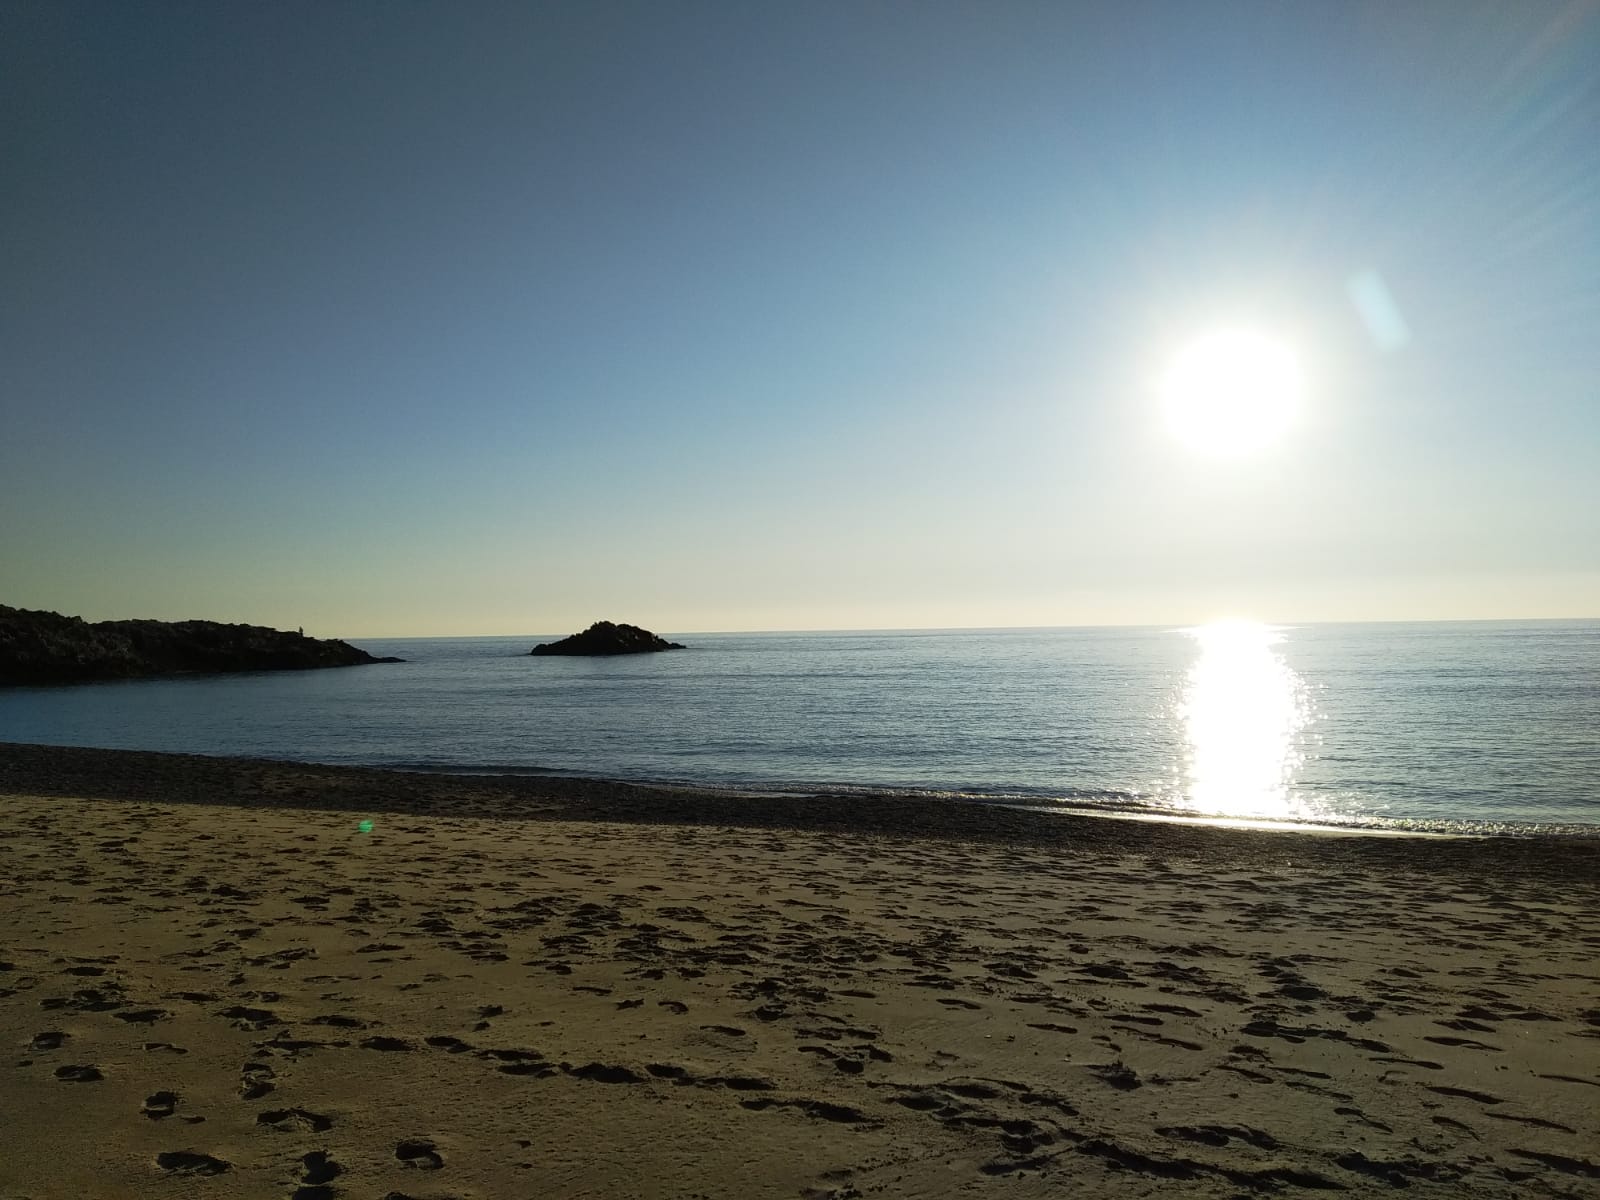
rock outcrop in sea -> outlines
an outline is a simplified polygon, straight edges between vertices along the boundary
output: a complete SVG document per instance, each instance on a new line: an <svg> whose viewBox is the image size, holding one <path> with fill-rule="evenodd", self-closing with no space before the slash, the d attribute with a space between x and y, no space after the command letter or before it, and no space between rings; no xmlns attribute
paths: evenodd
<svg viewBox="0 0 1600 1200"><path fill-rule="evenodd" d="M649 631L633 625L598 621L582 632L554 642L537 645L529 653L535 656L558 655L614 655L657 652L684 648L681 644L670 642Z"/></svg>
<svg viewBox="0 0 1600 1200"><path fill-rule="evenodd" d="M0 686L65 683L158 676L323 668L403 661L395 658L379 658L339 640L311 638L266 627L199 620L175 622L140 620L86 622L82 618L0 605Z"/></svg>

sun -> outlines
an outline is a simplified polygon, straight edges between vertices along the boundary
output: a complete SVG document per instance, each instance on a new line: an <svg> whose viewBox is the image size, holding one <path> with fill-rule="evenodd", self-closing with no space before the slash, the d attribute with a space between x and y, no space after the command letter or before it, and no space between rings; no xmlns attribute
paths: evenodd
<svg viewBox="0 0 1600 1200"><path fill-rule="evenodd" d="M1243 328L1213 332L1190 343L1175 357L1161 384L1161 400L1169 429L1190 451L1214 457L1241 457L1257 453L1280 441L1292 423L1302 402L1304 387L1299 362L1288 346L1261 333Z"/></svg>

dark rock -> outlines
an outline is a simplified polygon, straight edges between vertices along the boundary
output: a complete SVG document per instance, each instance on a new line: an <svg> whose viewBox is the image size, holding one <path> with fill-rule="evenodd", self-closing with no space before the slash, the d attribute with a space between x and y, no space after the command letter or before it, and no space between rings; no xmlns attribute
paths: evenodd
<svg viewBox="0 0 1600 1200"><path fill-rule="evenodd" d="M0 605L0 686L66 683L157 676L319 668L402 661L394 658L377 658L340 640L314 638L264 627L197 620L174 622L139 620L85 622L82 618Z"/></svg>
<svg viewBox="0 0 1600 1200"><path fill-rule="evenodd" d="M554 655L614 655L653 652L685 648L680 644L669 642L651 632L636 626L600 620L586 630L556 642L537 645L529 654L537 656Z"/></svg>

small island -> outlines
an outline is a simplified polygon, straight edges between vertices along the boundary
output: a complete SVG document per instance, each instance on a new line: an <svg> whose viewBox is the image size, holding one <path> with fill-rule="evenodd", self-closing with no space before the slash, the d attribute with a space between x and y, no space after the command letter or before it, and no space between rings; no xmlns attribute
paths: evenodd
<svg viewBox="0 0 1600 1200"><path fill-rule="evenodd" d="M582 632L554 642L537 645L529 653L534 656L568 655L573 656L600 656L657 652L686 648L680 644L670 642L647 630L633 625L598 621Z"/></svg>
<svg viewBox="0 0 1600 1200"><path fill-rule="evenodd" d="M339 640L312 638L266 627L199 620L172 622L149 620L85 621L80 617L0 605L0 686L78 683L133 678L336 667L403 661L396 658L379 658Z"/></svg>

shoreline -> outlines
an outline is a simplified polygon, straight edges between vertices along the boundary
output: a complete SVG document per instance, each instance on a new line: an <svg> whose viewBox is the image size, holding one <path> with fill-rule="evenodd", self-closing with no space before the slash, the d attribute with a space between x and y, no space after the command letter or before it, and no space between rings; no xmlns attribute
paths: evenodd
<svg viewBox="0 0 1600 1200"><path fill-rule="evenodd" d="M1467 822L1410 818L1383 818L1318 821L1302 818L1278 818L1209 814L1138 801L1092 802L1068 796L968 790L835 784L806 788L795 785L764 786L758 783L718 785L667 780L617 779L571 771L501 770L454 770L448 767L378 766L363 764L359 768L471 778L567 779L659 790L667 793L741 798L759 801L806 800L822 797L870 802L951 803L1099 820L1147 821L1197 827L1389 837L1447 838L1476 837L1600 838L1600 824L1559 824L1551 822Z"/></svg>
<svg viewBox="0 0 1600 1200"><path fill-rule="evenodd" d="M769 793L678 787L571 776L469 775L259 759L0 742L0 794L215 804L236 807L309 808L540 821L596 821L860 834L865 836L998 843L1106 853L1174 855L1244 863L1310 856L1325 864L1347 863L1351 868L1507 873L1543 879L1600 880L1600 830L1596 834L1450 835L1427 833L1398 837L1387 831L1344 827L1298 826L1018 805L889 793L841 794Z"/></svg>
<svg viewBox="0 0 1600 1200"><path fill-rule="evenodd" d="M0 740L0 753L10 746L27 751L88 751L93 753L146 754L220 762L379 773L388 776L465 780L530 782L555 795L570 784L592 797L611 789L658 792L675 797L735 798L765 804L787 800L901 804L956 804L1048 814L1057 817L1163 823L1189 826L1330 834L1365 834L1390 837L1600 840L1600 822L1542 819L1461 818L1387 815L1270 816L1201 812L1123 792L1063 792L842 782L772 782L761 780L702 782L684 778L620 777L568 768L546 768L507 764L454 765L417 762L337 762L294 757L267 757L221 753L88 747Z"/></svg>

